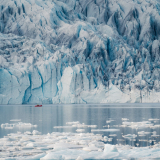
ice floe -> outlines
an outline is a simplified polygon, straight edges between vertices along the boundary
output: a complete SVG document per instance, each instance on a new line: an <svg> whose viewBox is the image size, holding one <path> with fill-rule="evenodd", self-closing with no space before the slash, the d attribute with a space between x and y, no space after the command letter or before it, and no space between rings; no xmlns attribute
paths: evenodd
<svg viewBox="0 0 160 160"><path fill-rule="evenodd" d="M52 128L95 128L98 126L96 125L87 125L83 123L82 124L78 121L74 122L68 122L67 123L66 122L67 126L55 126Z"/></svg>
<svg viewBox="0 0 160 160"><path fill-rule="evenodd" d="M27 123L20 122L11 124L7 123L1 124L1 128L6 129L12 129L16 127L23 128L35 128L38 126L36 125L32 125L31 123Z"/></svg>
<svg viewBox="0 0 160 160"><path fill-rule="evenodd" d="M10 121L16 122L21 121L21 119L11 119Z"/></svg>
<svg viewBox="0 0 160 160"><path fill-rule="evenodd" d="M160 143L156 139L160 136L157 131L150 128L150 132L143 130L136 131L137 134L122 134L121 138L119 138L119 132L121 135L121 124L119 128L97 129L91 129L91 133L85 133L87 127L92 128L91 126L77 121L75 122L66 122L67 126L59 126L59 128L67 127L76 128L77 133L65 132L54 132L46 134L42 134L38 130L28 131L23 132L11 133L4 137L0 139L0 157L3 159L14 159L18 160L23 159L37 159L41 160L62 159L74 159L78 160L87 159L130 159L134 158L147 159L160 158ZM132 126L139 126L141 127L137 129L142 129L148 128L148 125L153 126L158 125L153 123L150 121L135 122L131 122L130 123L128 119L121 122L128 127L132 128ZM34 128L36 126L29 123L17 122L18 123L10 124L6 123L1 125L2 128L9 127L29 126ZM108 136L101 134L96 134L96 132L107 132ZM143 143L148 144L144 147L141 147ZM117 144L113 145L113 143L116 139ZM127 141L129 141L130 145L126 144ZM140 125L144 124L143 128ZM53 127L58 129L58 126ZM146 138L143 137L148 137L148 139ZM134 129L138 127L133 128Z"/></svg>
<svg viewBox="0 0 160 160"><path fill-rule="evenodd" d="M91 132L117 132L121 130L118 129L92 129Z"/></svg>
<svg viewBox="0 0 160 160"><path fill-rule="evenodd" d="M29 160L36 159L43 160L50 159L48 160L55 159L94 159L110 159L112 158L117 159L143 158L147 159L154 158L159 158L160 144L156 144L151 147L135 147L127 145L116 145L106 144L102 135L90 133L67 133L53 132L45 135L41 135L39 131L34 131L30 135L23 133L17 132L19 133L13 133L9 134L3 138L0 139L0 157L3 159L31 159ZM137 137L134 135L127 135L124 137L129 137L133 138ZM136 145L139 146L138 142ZM109 140L112 141L112 138Z"/></svg>

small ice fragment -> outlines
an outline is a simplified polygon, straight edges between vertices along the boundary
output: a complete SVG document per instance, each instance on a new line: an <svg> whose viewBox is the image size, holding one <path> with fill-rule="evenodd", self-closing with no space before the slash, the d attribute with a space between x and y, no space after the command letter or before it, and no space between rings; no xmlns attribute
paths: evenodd
<svg viewBox="0 0 160 160"><path fill-rule="evenodd" d="M97 128L97 125L88 125L88 128Z"/></svg>
<svg viewBox="0 0 160 160"><path fill-rule="evenodd" d="M4 128L5 126L5 124L1 124L1 128Z"/></svg>
<svg viewBox="0 0 160 160"><path fill-rule="evenodd" d="M126 141L123 139L117 139L117 141L122 142Z"/></svg>
<svg viewBox="0 0 160 160"><path fill-rule="evenodd" d="M128 126L126 125L122 125L119 127L123 127L124 128Z"/></svg>
<svg viewBox="0 0 160 160"><path fill-rule="evenodd" d="M98 151L99 148L98 148L93 144L89 145L88 147L84 147L83 150L88 151Z"/></svg>
<svg viewBox="0 0 160 160"><path fill-rule="evenodd" d="M36 130L33 130L32 134L35 135L40 135L42 133Z"/></svg>
<svg viewBox="0 0 160 160"><path fill-rule="evenodd" d="M114 132L121 131L119 129L92 129L91 132Z"/></svg>
<svg viewBox="0 0 160 160"><path fill-rule="evenodd" d="M82 157L78 156L76 160L84 160Z"/></svg>
<svg viewBox="0 0 160 160"><path fill-rule="evenodd" d="M85 132L85 129L77 129L76 132Z"/></svg>
<svg viewBox="0 0 160 160"><path fill-rule="evenodd" d="M35 143L29 143L25 146L28 147L35 147L37 146L33 144Z"/></svg>
<svg viewBox="0 0 160 160"><path fill-rule="evenodd" d="M104 149L103 153L104 152L105 153L114 152L118 152L118 151L115 145L105 144Z"/></svg>
<svg viewBox="0 0 160 160"><path fill-rule="evenodd" d="M17 122L22 120L20 119L12 119L9 121L12 121Z"/></svg>
<svg viewBox="0 0 160 160"><path fill-rule="evenodd" d="M124 118L122 118L122 121L128 121L130 119Z"/></svg>
<svg viewBox="0 0 160 160"><path fill-rule="evenodd" d="M144 142L148 142L148 140L146 139L139 139L139 141Z"/></svg>
<svg viewBox="0 0 160 160"><path fill-rule="evenodd" d="M159 137L160 135L151 135L151 137Z"/></svg>
<svg viewBox="0 0 160 160"><path fill-rule="evenodd" d="M114 138L108 138L108 142L112 142L112 139Z"/></svg>
<svg viewBox="0 0 160 160"><path fill-rule="evenodd" d="M111 134L108 136L112 137L116 137L118 135L116 134Z"/></svg>
<svg viewBox="0 0 160 160"><path fill-rule="evenodd" d="M72 126L54 126L53 128L61 129L62 128L72 128Z"/></svg>
<svg viewBox="0 0 160 160"><path fill-rule="evenodd" d="M156 119L147 119L150 121L156 121L160 120L160 119L154 118Z"/></svg>
<svg viewBox="0 0 160 160"><path fill-rule="evenodd" d="M154 134L152 135L156 135L157 132L155 131L151 132Z"/></svg>
<svg viewBox="0 0 160 160"><path fill-rule="evenodd" d="M5 129L13 129L13 127L5 127Z"/></svg>
<svg viewBox="0 0 160 160"><path fill-rule="evenodd" d="M79 121L74 121L76 122L66 122L66 124L71 125L79 124Z"/></svg>
<svg viewBox="0 0 160 160"><path fill-rule="evenodd" d="M134 134L129 134L121 136L126 139L134 139L138 136Z"/></svg>
<svg viewBox="0 0 160 160"><path fill-rule="evenodd" d="M106 121L106 123L111 123L111 121Z"/></svg>
<svg viewBox="0 0 160 160"><path fill-rule="evenodd" d="M103 140L106 142L108 139L107 135L106 137L105 135Z"/></svg>
<svg viewBox="0 0 160 160"><path fill-rule="evenodd" d="M33 134L29 131L25 131L27 132L24 132L24 134L31 135Z"/></svg>
<svg viewBox="0 0 160 160"><path fill-rule="evenodd" d="M143 131L137 133L139 134L137 135L141 136L145 136L145 132Z"/></svg>

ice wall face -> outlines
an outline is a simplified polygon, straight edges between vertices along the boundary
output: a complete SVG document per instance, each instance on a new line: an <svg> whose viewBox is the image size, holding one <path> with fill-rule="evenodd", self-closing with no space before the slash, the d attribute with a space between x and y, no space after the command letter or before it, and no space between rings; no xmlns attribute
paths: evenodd
<svg viewBox="0 0 160 160"><path fill-rule="evenodd" d="M97 103L120 102L159 102L160 89L159 85L160 75L159 69L160 67L160 29L160 5L158 1L154 0L145 1L114 0L45 0L16 0L12 1L4 0L0 2L0 104L50 103Z"/></svg>

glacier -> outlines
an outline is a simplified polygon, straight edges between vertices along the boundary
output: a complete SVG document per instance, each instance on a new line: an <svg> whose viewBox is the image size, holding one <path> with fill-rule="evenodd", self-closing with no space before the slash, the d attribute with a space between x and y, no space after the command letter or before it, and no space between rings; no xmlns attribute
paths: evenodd
<svg viewBox="0 0 160 160"><path fill-rule="evenodd" d="M160 18L160 1L156 0L1 0L0 3L0 104L30 104L41 103L45 104L70 103L135 103L160 102Z"/></svg>

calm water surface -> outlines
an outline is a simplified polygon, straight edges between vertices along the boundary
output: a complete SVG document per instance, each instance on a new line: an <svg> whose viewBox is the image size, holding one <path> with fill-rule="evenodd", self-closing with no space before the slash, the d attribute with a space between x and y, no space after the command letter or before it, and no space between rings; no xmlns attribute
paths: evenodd
<svg viewBox="0 0 160 160"><path fill-rule="evenodd" d="M56 126L66 126L67 122L79 121L80 123L84 123L87 125L97 125L97 129L119 129L119 131L114 132L108 131L104 131L94 132L92 133L98 134L102 134L107 137L112 138L105 143L118 144L127 144L135 146L145 146L152 145L160 141L160 127L151 128L149 127L139 128L137 129L129 127L122 126L122 118L127 118L129 122L136 122L149 121L149 119L160 119L160 109L159 104L124 104L120 105L43 105L43 107L36 108L34 105L22 105L6 106L0 105L0 124L9 123L18 123L9 120L16 119L21 119L21 122L26 123L30 123L37 126L37 128L19 128L7 129L0 127L0 139L10 133L14 133L18 131L22 132L29 131L37 130L44 134L55 132L76 132L76 128L53 128ZM130 134L134 135L135 133L136 137L132 139L127 139L122 136ZM150 120L154 126L160 124L160 120ZM148 132L148 134L143 136L142 134L141 136L137 133L141 131ZM91 128L85 128L85 132L91 132Z"/></svg>

